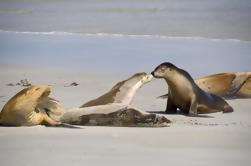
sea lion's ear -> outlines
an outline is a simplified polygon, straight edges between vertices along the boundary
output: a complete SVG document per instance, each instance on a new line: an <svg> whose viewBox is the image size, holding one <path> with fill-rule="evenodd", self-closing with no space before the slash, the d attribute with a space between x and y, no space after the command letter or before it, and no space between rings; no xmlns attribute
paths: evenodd
<svg viewBox="0 0 251 166"><path fill-rule="evenodd" d="M250 77L250 75L245 73L238 73L234 74L236 75L234 79L232 81L229 91L228 95L233 95L239 91L240 89Z"/></svg>

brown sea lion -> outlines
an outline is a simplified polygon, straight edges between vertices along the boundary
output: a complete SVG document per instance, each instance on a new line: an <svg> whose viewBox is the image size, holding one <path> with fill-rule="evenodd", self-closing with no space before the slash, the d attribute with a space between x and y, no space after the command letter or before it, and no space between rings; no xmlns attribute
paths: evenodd
<svg viewBox="0 0 251 166"><path fill-rule="evenodd" d="M110 104L94 106L81 108L75 108L68 111L61 117L60 121L63 123L74 125L97 126L107 126L128 127L166 127L170 126L171 121L170 121L165 117L160 115L154 114L150 114L142 111L131 106L117 103L112 103L114 104Z"/></svg>
<svg viewBox="0 0 251 166"><path fill-rule="evenodd" d="M61 123L57 121L59 118L65 111L57 102L47 96L50 94L51 88L48 86L31 86L24 89L18 93L7 102L3 108L0 114L0 124L10 126L30 126L43 124L46 125L57 125Z"/></svg>
<svg viewBox="0 0 251 166"><path fill-rule="evenodd" d="M212 93L222 97L231 99L232 98L251 98L251 72L235 72L231 73L225 73L213 75L202 78L196 79L195 82L200 88L209 93Z"/></svg>
<svg viewBox="0 0 251 166"><path fill-rule="evenodd" d="M134 97L138 89L140 89L144 84L149 82L151 81L153 77L151 74L147 74L143 72L141 73L137 73L135 74L131 77L126 80L122 81L118 83L108 92L101 96L82 105L81 107L87 107L92 106L103 105L111 103L119 103L127 105L129 105Z"/></svg>
<svg viewBox="0 0 251 166"><path fill-rule="evenodd" d="M213 94L208 93L199 88L194 81L190 75L186 71L181 69L170 63L166 62L158 66L151 74L156 78L164 78L169 86L168 91L168 100L167 104L166 113L176 113L178 107L182 112L183 112L193 116L198 114L218 112L222 111L225 112L232 112L233 110L231 106L222 98Z"/></svg>
<svg viewBox="0 0 251 166"><path fill-rule="evenodd" d="M196 79L194 80L197 85L203 90L208 93L211 93L222 97L227 99L246 98L251 98L251 72L233 72L231 73L224 73L212 75L201 78ZM160 96L160 98L167 98L169 94L164 95Z"/></svg>

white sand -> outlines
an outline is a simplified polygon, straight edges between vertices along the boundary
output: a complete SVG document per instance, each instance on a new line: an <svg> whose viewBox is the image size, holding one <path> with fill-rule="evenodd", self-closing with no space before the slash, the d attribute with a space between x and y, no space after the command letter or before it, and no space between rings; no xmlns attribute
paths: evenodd
<svg viewBox="0 0 251 166"><path fill-rule="evenodd" d="M221 165L250 165L251 159L251 109L251 99L239 99L227 101L234 107L235 112L227 114L217 113L209 115L214 118L195 118L182 115L169 115L166 117L173 121L172 127L162 128L131 128L109 127L81 127L81 129L55 128L41 126L29 127L0 127L0 166L18 166L67 165L157 165L163 164L168 165L206 165L210 166ZM61 104L67 109L79 106L85 102L106 92L116 83L126 78L123 77L99 75L94 75L83 73L73 73L39 68L10 65L6 65L0 64L0 107L2 108L8 99L24 87L18 86L5 86L9 83L16 83L23 79L27 78L32 84L47 85L52 85L52 92L50 96L60 100ZM156 79L143 87L137 94L132 105L148 111L164 111L166 102L167 101L155 98L167 91L167 87L164 81ZM75 87L65 87L63 86L72 82L76 82L80 84Z"/></svg>

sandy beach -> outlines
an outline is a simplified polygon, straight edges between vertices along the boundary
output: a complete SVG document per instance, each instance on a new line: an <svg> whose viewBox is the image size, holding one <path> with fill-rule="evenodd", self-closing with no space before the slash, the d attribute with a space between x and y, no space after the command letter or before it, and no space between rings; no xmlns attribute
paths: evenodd
<svg viewBox="0 0 251 166"><path fill-rule="evenodd" d="M1 151L0 157L1 165L13 166L18 164L23 166L34 165L42 166L46 164L53 165L157 165L161 164L184 165L249 165L250 162L251 146L250 140L251 136L251 128L250 113L251 104L250 99L237 99L228 101L233 107L235 112L226 114L219 113L209 114L210 118L197 118L185 116L181 114L165 116L173 122L171 127L159 128L93 127L89 127L83 126L79 129L59 128L39 126L29 127L0 127L0 143ZM7 100L24 87L20 86L6 86L10 83L14 84L25 78L32 84L52 85L51 97L58 99L66 109L79 106L89 99L96 97L110 89L113 85L124 78L119 76L91 74L80 72L68 72L47 68L20 66L22 65L12 65L0 64L0 73L1 81L0 85L1 91L0 106L3 107ZM132 105L150 112L157 112L164 111L166 100L156 99L167 87L164 81L155 79L151 82L140 89L135 98ZM64 86L76 81L79 86L66 87Z"/></svg>

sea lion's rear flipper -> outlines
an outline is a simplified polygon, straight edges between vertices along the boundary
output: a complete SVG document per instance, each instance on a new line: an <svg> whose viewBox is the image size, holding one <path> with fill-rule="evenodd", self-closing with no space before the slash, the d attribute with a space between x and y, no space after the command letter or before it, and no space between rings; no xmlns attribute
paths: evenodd
<svg viewBox="0 0 251 166"><path fill-rule="evenodd" d="M238 73L237 71L235 74L236 75L234 79L232 81L229 91L227 95L228 99L230 96L230 98L235 96L235 95L241 88L246 82L250 77L250 73L242 72Z"/></svg>
<svg viewBox="0 0 251 166"><path fill-rule="evenodd" d="M234 111L232 107L230 105L226 104L223 109L223 113L232 113Z"/></svg>
<svg viewBox="0 0 251 166"><path fill-rule="evenodd" d="M68 124L64 123L58 123L60 124L52 125L44 125L47 127L52 127L63 128L76 129L82 129L84 128L80 127Z"/></svg>
<svg viewBox="0 0 251 166"><path fill-rule="evenodd" d="M164 99L168 98L168 93L157 97L157 99Z"/></svg>

